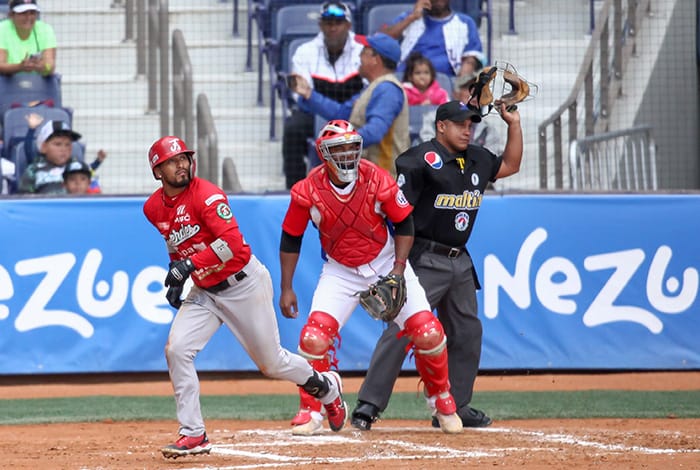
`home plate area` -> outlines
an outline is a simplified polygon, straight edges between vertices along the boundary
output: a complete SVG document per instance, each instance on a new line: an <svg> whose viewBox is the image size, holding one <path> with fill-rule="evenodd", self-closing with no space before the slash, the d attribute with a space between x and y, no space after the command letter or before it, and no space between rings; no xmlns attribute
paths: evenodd
<svg viewBox="0 0 700 470"><path fill-rule="evenodd" d="M700 461L700 451L695 445L699 437L695 431L688 433L663 426L664 420L657 420L658 428L651 431L628 429L623 425L627 420L567 420L565 427L558 427L553 419L546 427L529 428L528 421L510 421L487 428L469 429L458 435L447 435L422 423L419 427L415 421L380 421L370 432L361 432L349 427L337 434L327 430L321 435L308 437L292 436L289 427L235 430L215 429L208 433L213 444L210 456L193 456L178 460L177 469L186 470L182 465L195 469L233 469L303 467L310 468L357 469L358 465L367 468L423 469L435 465L447 468L468 465L517 466L523 468L540 468L544 465L565 466L594 465L606 467L633 466L644 464L644 468L687 468L693 462Z"/></svg>

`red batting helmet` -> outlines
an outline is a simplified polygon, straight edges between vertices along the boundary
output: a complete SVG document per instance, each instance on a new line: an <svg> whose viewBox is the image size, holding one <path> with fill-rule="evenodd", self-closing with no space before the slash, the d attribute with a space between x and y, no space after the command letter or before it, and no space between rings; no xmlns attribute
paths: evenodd
<svg viewBox="0 0 700 470"><path fill-rule="evenodd" d="M319 157L325 160L327 166L330 172L334 174L342 182L349 183L353 181L357 178L358 166L361 156L363 139L350 122L343 120L331 120L322 128L316 141L316 149ZM344 145L346 144L354 144L354 148L351 150L340 152L332 148Z"/></svg>
<svg viewBox="0 0 700 470"><path fill-rule="evenodd" d="M150 166L152 170L158 165L173 157L184 153L189 156L191 164L191 177L193 177L195 172L195 161L193 156L196 152L187 148L187 146L183 140L176 136L165 136L153 143L149 151L148 157Z"/></svg>

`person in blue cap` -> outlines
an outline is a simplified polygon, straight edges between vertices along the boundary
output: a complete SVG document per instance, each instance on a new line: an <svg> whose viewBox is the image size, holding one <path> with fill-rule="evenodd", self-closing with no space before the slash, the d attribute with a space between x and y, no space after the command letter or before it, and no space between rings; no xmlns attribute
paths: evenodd
<svg viewBox="0 0 700 470"><path fill-rule="evenodd" d="M400 81L395 75L396 68L401 56L401 49L397 40L383 33L377 33L370 36L355 35L355 40L364 46L360 56L359 74L370 83L364 90L343 102L338 102L322 95L313 89L307 80L297 74L293 91L299 95L298 102L301 109L319 115L328 120L341 119L351 122L363 139L364 147L363 156L391 173L395 175L394 158L410 147L408 101Z"/></svg>

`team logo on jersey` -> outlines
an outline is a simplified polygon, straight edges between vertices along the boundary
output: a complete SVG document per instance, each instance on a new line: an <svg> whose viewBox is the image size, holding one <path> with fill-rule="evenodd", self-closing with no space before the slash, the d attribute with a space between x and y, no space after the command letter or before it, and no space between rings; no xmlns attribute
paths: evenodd
<svg viewBox="0 0 700 470"><path fill-rule="evenodd" d="M170 233L168 238L168 242L170 246L176 247L183 242L195 236L200 230L200 225L182 225L179 230L174 230Z"/></svg>
<svg viewBox="0 0 700 470"><path fill-rule="evenodd" d="M459 212L455 217L455 229L459 231L464 231L468 228L469 224L469 214L465 212Z"/></svg>
<svg viewBox="0 0 700 470"><path fill-rule="evenodd" d="M230 220L233 216L232 212L227 204L222 202L217 206L216 211L217 215L221 218L225 220Z"/></svg>
<svg viewBox="0 0 700 470"><path fill-rule="evenodd" d="M405 207L409 205L409 203L405 196L403 192L399 189L399 190L396 195L396 200L397 204L401 207Z"/></svg>
<svg viewBox="0 0 700 470"><path fill-rule="evenodd" d="M471 181L474 186L478 186L479 182L479 178L478 174L474 173L471 176Z"/></svg>
<svg viewBox="0 0 700 470"><path fill-rule="evenodd" d="M435 152L430 152L424 153L424 161L434 169L439 169L443 167L443 162L440 156Z"/></svg>

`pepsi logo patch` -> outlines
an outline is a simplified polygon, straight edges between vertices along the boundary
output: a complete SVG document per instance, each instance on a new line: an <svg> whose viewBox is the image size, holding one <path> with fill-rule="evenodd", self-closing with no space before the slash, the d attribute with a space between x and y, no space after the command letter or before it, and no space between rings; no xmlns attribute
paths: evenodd
<svg viewBox="0 0 700 470"><path fill-rule="evenodd" d="M443 162L440 156L435 152L430 152L424 153L424 161L434 169L439 169L443 167Z"/></svg>

